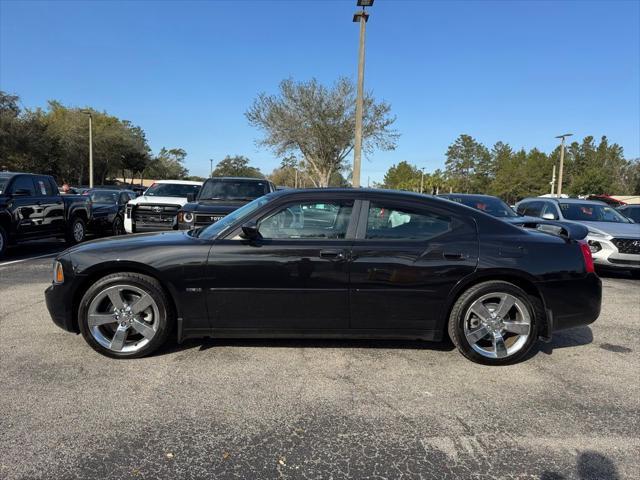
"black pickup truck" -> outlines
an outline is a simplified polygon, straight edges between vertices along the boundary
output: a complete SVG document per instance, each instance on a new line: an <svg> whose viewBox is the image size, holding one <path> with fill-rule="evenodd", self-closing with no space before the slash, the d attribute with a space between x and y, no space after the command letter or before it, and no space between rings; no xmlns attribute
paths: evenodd
<svg viewBox="0 0 640 480"><path fill-rule="evenodd" d="M53 237L65 237L68 243L74 244L84 240L88 224L91 220L90 197L77 195L61 195L53 178L49 176L23 173L0 172L0 257L5 253L8 245L22 241Z"/></svg>
<svg viewBox="0 0 640 480"><path fill-rule="evenodd" d="M189 203L185 204L178 213L177 218L178 229L187 230L206 226L219 220L236 209L257 198L276 190L275 185L266 179L239 177L214 177L206 180L195 199L189 197Z"/></svg>

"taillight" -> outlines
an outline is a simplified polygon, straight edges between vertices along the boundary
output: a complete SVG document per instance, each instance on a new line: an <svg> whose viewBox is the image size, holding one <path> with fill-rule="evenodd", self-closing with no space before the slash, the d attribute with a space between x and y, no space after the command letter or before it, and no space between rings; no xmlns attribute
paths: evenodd
<svg viewBox="0 0 640 480"><path fill-rule="evenodd" d="M582 253L587 273L594 273L595 271L594 263L591 250L587 242L580 242L580 246Z"/></svg>

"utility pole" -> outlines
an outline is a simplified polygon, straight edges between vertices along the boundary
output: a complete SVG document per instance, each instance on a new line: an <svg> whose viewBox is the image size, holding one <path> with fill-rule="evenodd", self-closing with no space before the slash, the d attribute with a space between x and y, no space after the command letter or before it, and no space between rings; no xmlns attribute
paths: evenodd
<svg viewBox="0 0 640 480"><path fill-rule="evenodd" d="M550 183L551 187L551 191L550 192L552 196L554 193L556 177L556 166L554 163L552 173L552 179Z"/></svg>
<svg viewBox="0 0 640 480"><path fill-rule="evenodd" d="M210 172L209 177L212 178L213 168L213 159L210 158Z"/></svg>
<svg viewBox="0 0 640 480"><path fill-rule="evenodd" d="M89 110L81 110L81 113L88 115L89 119L89 188L93 188L93 160L92 137L92 112Z"/></svg>
<svg viewBox="0 0 640 480"><path fill-rule="evenodd" d="M562 193L563 175L564 152L565 148L565 138L573 135L571 132L566 134L560 135L554 138L561 138L561 144L560 159L558 179L557 193L557 197L560 198Z"/></svg>
<svg viewBox="0 0 640 480"><path fill-rule="evenodd" d="M369 14L365 11L365 7L372 6L375 0L358 0L357 5L363 8L353 15L353 22L360 23L359 48L358 75L355 121L354 156L352 182L352 186L356 188L360 187L361 161L362 144L363 110L364 80L365 48L365 42L366 24L368 20Z"/></svg>

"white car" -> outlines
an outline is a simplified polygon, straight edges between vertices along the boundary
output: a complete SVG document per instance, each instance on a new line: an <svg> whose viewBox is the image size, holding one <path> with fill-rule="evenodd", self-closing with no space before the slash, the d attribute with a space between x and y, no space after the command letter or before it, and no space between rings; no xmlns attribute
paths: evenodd
<svg viewBox="0 0 640 480"><path fill-rule="evenodd" d="M140 196L128 202L125 213L124 226L127 233L145 232L163 230L170 230L175 228L177 224L176 215L182 206L195 199L203 182L176 180L159 180L154 183Z"/></svg>

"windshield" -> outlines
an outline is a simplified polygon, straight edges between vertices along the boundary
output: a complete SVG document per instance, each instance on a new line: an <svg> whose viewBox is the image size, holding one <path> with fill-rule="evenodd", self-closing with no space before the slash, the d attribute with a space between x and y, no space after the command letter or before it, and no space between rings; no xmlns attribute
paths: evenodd
<svg viewBox="0 0 640 480"><path fill-rule="evenodd" d="M258 198L247 204L227 215L220 220L200 230L196 231L195 236L202 238L215 238L232 225L238 220L253 213L255 211L269 202L274 198L276 191L267 195Z"/></svg>
<svg viewBox="0 0 640 480"><path fill-rule="evenodd" d="M448 195L446 198L484 212L495 217L517 217L518 215L504 202L498 198L492 197L457 196L453 195Z"/></svg>
<svg viewBox="0 0 640 480"><path fill-rule="evenodd" d="M199 199L202 200L214 199L227 200L252 200L265 194L268 193L268 185L266 181L225 180L207 180L202 188Z"/></svg>
<svg viewBox="0 0 640 480"><path fill-rule="evenodd" d="M146 191L143 195L152 196L177 197L186 198L189 193L193 193L196 197L201 187L198 185L180 184L162 183L153 183Z"/></svg>
<svg viewBox="0 0 640 480"><path fill-rule="evenodd" d="M117 203L118 193L106 191L95 191L90 193L90 198L93 203L105 203L112 204Z"/></svg>
<svg viewBox="0 0 640 480"><path fill-rule="evenodd" d="M623 214L629 218L633 219L635 223L640 223L640 206L636 206L638 207L628 207L620 211L623 213Z"/></svg>
<svg viewBox="0 0 640 480"><path fill-rule="evenodd" d="M581 221L606 222L621 223L630 223L629 219L628 219L611 207L606 205L602 205L587 203L560 203L560 207L564 218L568 220Z"/></svg>
<svg viewBox="0 0 640 480"><path fill-rule="evenodd" d="M6 177L0 177L0 194L4 193L4 191L8 182L8 178Z"/></svg>

